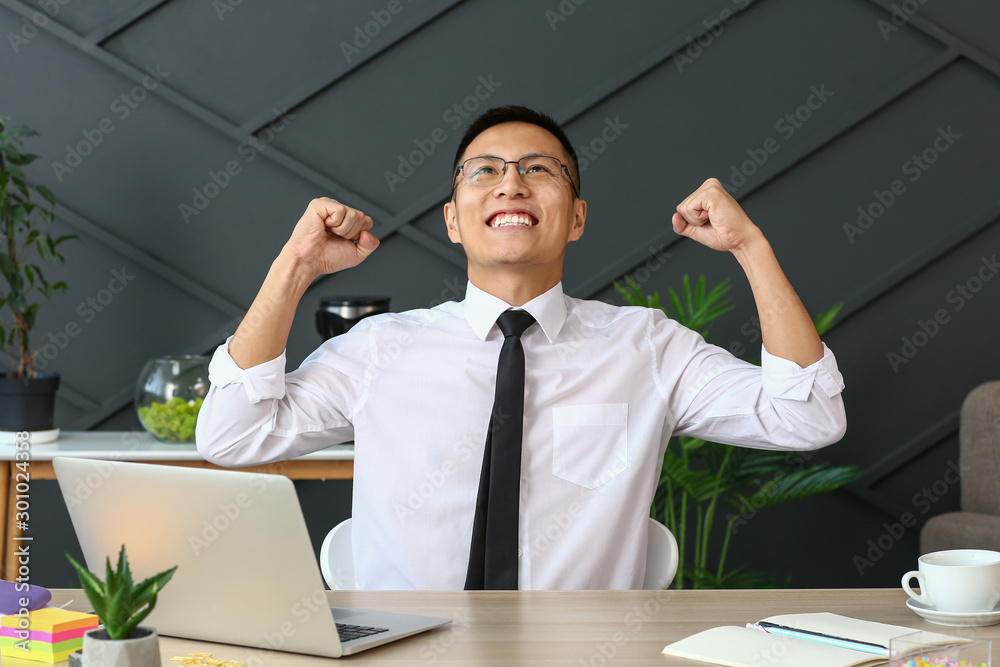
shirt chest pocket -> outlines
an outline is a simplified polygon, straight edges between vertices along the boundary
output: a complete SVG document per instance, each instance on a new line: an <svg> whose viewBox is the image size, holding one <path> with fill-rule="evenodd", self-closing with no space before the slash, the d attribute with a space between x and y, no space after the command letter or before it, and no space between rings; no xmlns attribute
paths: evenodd
<svg viewBox="0 0 1000 667"><path fill-rule="evenodd" d="M553 409L553 475L589 489L594 489L624 472L628 467L627 428L627 403L597 404L557 407Z"/></svg>

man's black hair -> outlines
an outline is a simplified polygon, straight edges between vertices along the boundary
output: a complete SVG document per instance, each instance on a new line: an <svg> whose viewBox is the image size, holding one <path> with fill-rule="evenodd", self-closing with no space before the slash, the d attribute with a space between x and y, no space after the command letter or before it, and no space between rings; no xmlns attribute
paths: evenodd
<svg viewBox="0 0 1000 667"><path fill-rule="evenodd" d="M548 131L557 138L571 161L569 174L576 186L576 191L580 192L579 164L577 154L565 133L556 121L549 116L545 114L523 106L509 105L490 109L474 120L468 127L462 138L455 155L452 171L453 182L461 159L469 145L476 137L486 130L496 125L509 122L521 122L536 125Z"/></svg>

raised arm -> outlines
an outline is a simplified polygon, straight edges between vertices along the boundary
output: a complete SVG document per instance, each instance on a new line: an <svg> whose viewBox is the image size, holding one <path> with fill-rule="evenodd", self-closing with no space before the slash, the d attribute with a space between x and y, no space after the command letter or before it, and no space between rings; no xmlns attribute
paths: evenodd
<svg viewBox="0 0 1000 667"><path fill-rule="evenodd" d="M220 465L243 466L286 459L353 438L349 408L358 389L355 373L337 373L326 367L318 378L314 369L286 375L284 351L295 312L301 298L315 277L357 265L377 248L379 241L370 233L372 218L331 199L322 198L311 201L269 271L258 294L233 337L216 351L208 370L212 386L201 409L196 426L196 443L201 456Z"/></svg>
<svg viewBox="0 0 1000 667"><path fill-rule="evenodd" d="M299 301L313 280L319 276L356 266L377 248L379 240L369 232L374 222L368 215L328 198L313 199L296 225L288 241L272 264L260 290L229 344L229 354L240 368L246 369L277 358L284 350Z"/></svg>
<svg viewBox="0 0 1000 667"><path fill-rule="evenodd" d="M766 238L717 179L711 178L678 205L672 221L674 231L713 249L731 252L743 268L751 286L759 316L764 347L772 355L792 361L803 368L823 358L823 347L812 320L782 270Z"/></svg>

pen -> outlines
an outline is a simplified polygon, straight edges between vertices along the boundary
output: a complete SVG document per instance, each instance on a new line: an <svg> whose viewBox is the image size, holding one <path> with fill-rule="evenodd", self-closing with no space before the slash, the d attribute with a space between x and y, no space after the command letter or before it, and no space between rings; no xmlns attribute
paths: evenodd
<svg viewBox="0 0 1000 667"><path fill-rule="evenodd" d="M756 623L747 623L746 628L757 630L771 634L806 640L882 656L890 657L890 652L888 648L878 644L848 639L789 627L764 621Z"/></svg>

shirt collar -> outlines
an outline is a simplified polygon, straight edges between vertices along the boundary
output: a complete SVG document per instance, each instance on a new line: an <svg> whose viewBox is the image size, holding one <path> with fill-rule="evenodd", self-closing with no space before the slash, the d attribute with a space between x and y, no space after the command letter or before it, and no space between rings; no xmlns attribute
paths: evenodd
<svg viewBox="0 0 1000 667"><path fill-rule="evenodd" d="M465 318L481 341L485 340L500 314L505 311L514 307L499 298L476 287L469 281L463 304ZM520 307L535 318L550 343L555 340L565 321L567 312L561 281L553 287Z"/></svg>

